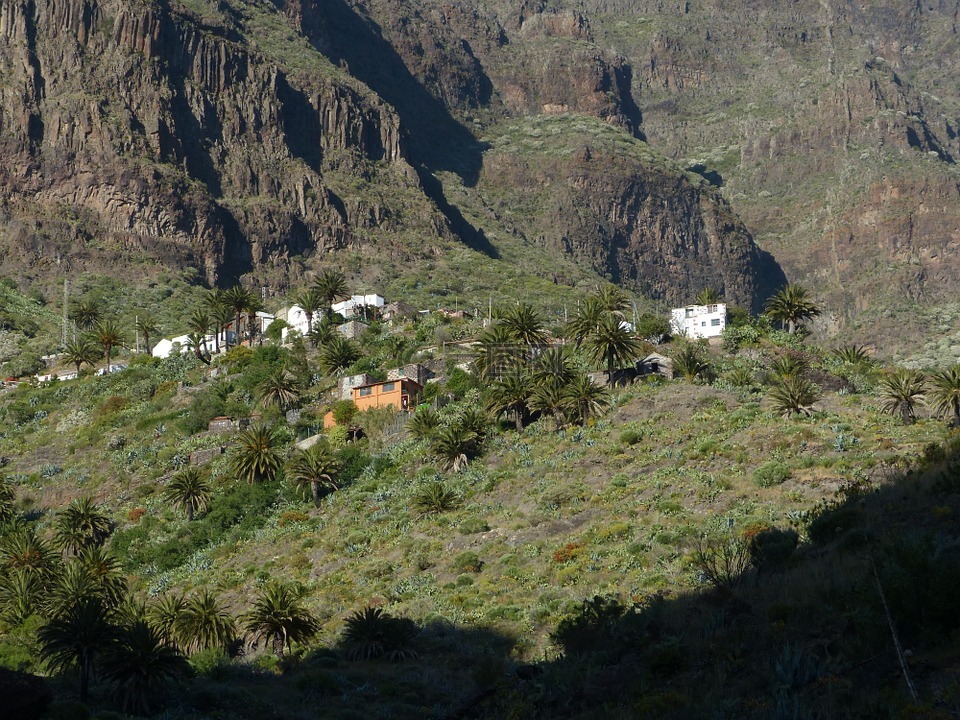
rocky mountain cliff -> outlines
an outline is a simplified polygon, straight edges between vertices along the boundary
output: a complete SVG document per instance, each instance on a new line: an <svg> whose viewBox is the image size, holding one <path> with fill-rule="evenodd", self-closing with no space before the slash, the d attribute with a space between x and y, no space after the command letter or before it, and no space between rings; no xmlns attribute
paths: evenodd
<svg viewBox="0 0 960 720"><path fill-rule="evenodd" d="M203 281L226 283L251 272L259 282L285 287L322 255L347 250L404 261L431 256L462 243L495 259L507 245L536 244L557 262L539 274L562 278L570 268L586 269L673 301L709 284L725 290L733 301L756 306L784 278L776 263L764 258L723 197L646 146L628 59L597 46L588 16L534 4L505 12L464 4L431 5L397 0L360 5L338 0L127 2L116 0L1 0L0 5L0 243L3 273L28 279L87 269L149 275L156 265L200 268ZM530 147L519 165L488 141L516 120L554 115L570 126L581 117L603 131L569 159L560 158L551 141ZM519 211L531 191L545 200L529 217ZM500 196L505 213L491 207L484 193Z"/></svg>

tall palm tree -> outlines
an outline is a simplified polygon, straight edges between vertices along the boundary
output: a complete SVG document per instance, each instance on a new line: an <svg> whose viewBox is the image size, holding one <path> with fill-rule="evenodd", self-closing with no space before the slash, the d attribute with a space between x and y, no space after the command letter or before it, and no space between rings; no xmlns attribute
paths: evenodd
<svg viewBox="0 0 960 720"><path fill-rule="evenodd" d="M211 361L205 350L206 344L206 339L204 335L196 332L190 332L187 336L187 346L193 353L195 357L208 366Z"/></svg>
<svg viewBox="0 0 960 720"><path fill-rule="evenodd" d="M605 364L608 377L608 383L612 385L614 372L618 364L627 364L636 360L641 351L640 344L630 331L623 327L622 321L616 314L608 314L602 318L594 332L587 338L587 348L591 356L596 362Z"/></svg>
<svg viewBox="0 0 960 720"><path fill-rule="evenodd" d="M229 615L217 597L208 589L203 589L187 600L181 615L181 627L186 646L196 650L225 647L236 637L236 625L233 617Z"/></svg>
<svg viewBox="0 0 960 720"><path fill-rule="evenodd" d="M264 305L260 297L251 294L251 298L247 308L247 322L248 344L251 348L256 336L260 331L257 320L257 313L264 310Z"/></svg>
<svg viewBox="0 0 960 720"><path fill-rule="evenodd" d="M267 585L261 590L252 607L241 619L246 630L253 638L255 643L261 640L271 645L278 656L283 657L285 647L289 649L293 642L306 642L320 630L320 622L301 604L302 594L293 585L285 583Z"/></svg>
<svg viewBox="0 0 960 720"><path fill-rule="evenodd" d="M540 385L546 383L552 383L563 385L575 378L577 373L568 350L563 346L554 346L545 351L538 357L533 365L530 380L535 385Z"/></svg>
<svg viewBox="0 0 960 720"><path fill-rule="evenodd" d="M474 371L481 380L490 381L508 374L519 371L520 367L526 364L526 358L517 352L514 340L508 328L502 324L498 324L484 330L478 340L478 346L474 352L473 365Z"/></svg>
<svg viewBox="0 0 960 720"><path fill-rule="evenodd" d="M190 672L190 665L175 647L165 644L160 634L145 621L139 620L120 630L115 642L104 652L100 664L102 676L116 684L120 695L123 710L128 713L149 714L147 698L150 691L167 680L175 680L187 677Z"/></svg>
<svg viewBox="0 0 960 720"><path fill-rule="evenodd" d="M529 410L528 405L531 393L531 382L518 371L504 376L495 381L489 388L487 394L486 408L496 417L507 415L513 418L517 433L523 432L523 419Z"/></svg>
<svg viewBox="0 0 960 720"><path fill-rule="evenodd" d="M293 298L296 305L302 309L307 319L307 335L310 336L313 330L313 319L315 314L324 307L325 298L316 286L301 289Z"/></svg>
<svg viewBox="0 0 960 720"><path fill-rule="evenodd" d="M530 409L552 416L557 426L562 427L566 425L568 403L564 386L558 383L543 383L535 387L530 397L529 403Z"/></svg>
<svg viewBox="0 0 960 720"><path fill-rule="evenodd" d="M325 488L335 490L339 488L336 478L339 467L339 463L328 444L324 442L318 442L306 450L297 449L289 459L286 468L286 474L296 485L299 489L304 490L309 487L315 507L319 507L321 490Z"/></svg>
<svg viewBox="0 0 960 720"><path fill-rule="evenodd" d="M96 301L89 299L83 299L73 304L70 309L69 314L69 318L75 322L77 326L84 330L88 330L92 328L98 323L101 318L101 310Z"/></svg>
<svg viewBox="0 0 960 720"><path fill-rule="evenodd" d="M165 499L185 511L188 521L193 521L195 513L206 511L209 507L211 495L211 487L202 471L194 467L188 467L173 476L164 494Z"/></svg>
<svg viewBox="0 0 960 720"><path fill-rule="evenodd" d="M530 347L542 346L547 344L547 335L540 317L536 310L529 304L524 302L500 312L500 324L504 327L512 341Z"/></svg>
<svg viewBox="0 0 960 720"><path fill-rule="evenodd" d="M111 359L113 348L124 343L124 336L120 327L116 320L112 318L106 318L97 322L94 330L94 334L97 340L104 350L104 354L106 362L106 372L110 372Z"/></svg>
<svg viewBox="0 0 960 720"><path fill-rule="evenodd" d="M245 480L251 484L264 481L273 481L282 466L282 459L278 449L279 441L277 434L270 428L258 423L238 433L237 444L232 462L233 469L239 478Z"/></svg>
<svg viewBox="0 0 960 720"><path fill-rule="evenodd" d="M933 386L931 396L935 404L935 409L938 414L953 413L952 425L960 428L960 364L956 364L951 367L934 373L930 379Z"/></svg>
<svg viewBox="0 0 960 720"><path fill-rule="evenodd" d="M260 402L264 407L275 405L284 412L297 403L300 395L298 384L295 377L284 368L276 368L265 377L257 386L256 391Z"/></svg>
<svg viewBox="0 0 960 720"><path fill-rule="evenodd" d="M214 352L219 354L220 350L220 339L223 329L230 321L233 316L233 310L224 298L224 292L218 288L207 293L202 300L203 307L207 311L214 330Z"/></svg>
<svg viewBox="0 0 960 720"><path fill-rule="evenodd" d="M237 285L227 289L223 293L223 302L234 311L234 325L233 329L235 342L239 344L241 336L240 331L241 316L250 306L254 299L254 295L241 286Z"/></svg>
<svg viewBox="0 0 960 720"><path fill-rule="evenodd" d="M84 335L72 339L68 339L64 348L64 355L67 360L75 365L78 376L80 372L82 364L86 363L92 366L99 360L101 353L97 344L91 337Z"/></svg>
<svg viewBox="0 0 960 720"><path fill-rule="evenodd" d="M48 591L46 602L51 613L55 616L64 614L81 599L96 598L104 608L115 609L122 603L128 588L118 560L102 548L86 548L80 555L67 560L55 583Z"/></svg>
<svg viewBox="0 0 960 720"><path fill-rule="evenodd" d="M183 620L183 613L187 605L185 595L176 593L170 593L163 595L147 607L146 613L148 621L157 631L167 644L177 647L186 646L182 630Z"/></svg>
<svg viewBox="0 0 960 720"><path fill-rule="evenodd" d="M349 296L345 276L340 271L334 270L326 270L314 280L314 288L322 300L326 315L329 319L333 314L332 304L339 300Z"/></svg>
<svg viewBox="0 0 960 720"><path fill-rule="evenodd" d="M151 336L155 337L160 331L159 326L148 314L137 315L135 325L137 332L144 336L145 354L150 355L152 350L150 340Z"/></svg>
<svg viewBox="0 0 960 720"><path fill-rule="evenodd" d="M800 285L790 284L778 291L768 300L765 311L768 317L772 320L787 324L789 334L795 334L799 323L803 321L820 315L820 309L814 301L808 297L808 291Z"/></svg>
<svg viewBox="0 0 960 720"><path fill-rule="evenodd" d="M594 296L589 296L582 303L574 316L567 325L565 332L568 338L572 339L576 347L581 347L596 331L601 322L608 312L599 299Z"/></svg>
<svg viewBox="0 0 960 720"><path fill-rule="evenodd" d="M916 405L924 400L926 379L922 371L903 368L899 368L884 376L880 381L882 402L881 409L885 412L893 414L899 414L904 425L911 424L916 420Z"/></svg>
<svg viewBox="0 0 960 720"><path fill-rule="evenodd" d="M598 287L594 297L599 304L605 311L622 315L628 310L630 306L628 297L622 289L612 284L606 284Z"/></svg>
<svg viewBox="0 0 960 720"><path fill-rule="evenodd" d="M206 308L201 306L193 309L188 320L188 328L191 333L195 333L202 337L205 343L206 337L213 323L210 312Z"/></svg>
<svg viewBox="0 0 960 720"><path fill-rule="evenodd" d="M607 390L593 383L587 375L579 374L563 387L563 397L566 403L568 416L579 424L584 425L592 419L599 416L609 404L610 398Z"/></svg>
<svg viewBox="0 0 960 720"><path fill-rule="evenodd" d="M719 303L722 301L723 297L719 291L711 287L703 288L695 299L696 304L701 305L711 305Z"/></svg>
<svg viewBox="0 0 960 720"><path fill-rule="evenodd" d="M109 520L92 498L87 497L74 500L62 511L57 514L55 536L58 543L67 551L72 551L75 556L83 549L89 547L98 547L103 544L110 533L111 525Z"/></svg>
<svg viewBox="0 0 960 720"><path fill-rule="evenodd" d="M97 598L82 599L68 609L66 613L51 620L38 631L37 636L40 646L40 655L49 669L55 672L64 672L75 667L79 671L80 699L85 702L89 695L89 684L96 668L97 661L112 648L117 638L117 630L109 620L108 612Z"/></svg>
<svg viewBox="0 0 960 720"><path fill-rule="evenodd" d="M358 360L362 355L360 350L352 340L338 335L322 346L319 356L319 364L323 372L329 374L338 374Z"/></svg>

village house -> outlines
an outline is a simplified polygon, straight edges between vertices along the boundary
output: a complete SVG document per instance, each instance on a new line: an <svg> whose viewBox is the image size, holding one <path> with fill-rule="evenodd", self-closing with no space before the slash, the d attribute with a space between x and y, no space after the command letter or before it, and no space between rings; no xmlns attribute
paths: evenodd
<svg viewBox="0 0 960 720"><path fill-rule="evenodd" d="M392 408L398 412L406 412L415 406L424 387L419 383L403 376L398 379L372 382L352 387L350 398L360 412L373 408ZM332 427L336 424L332 412L327 412L322 422L325 429ZM341 398L344 393L341 388Z"/></svg>
<svg viewBox="0 0 960 720"><path fill-rule="evenodd" d="M721 336L725 328L726 322L726 303L721 303L707 305L690 305L672 310L670 323L672 333L677 336L695 339L717 337Z"/></svg>
<svg viewBox="0 0 960 720"><path fill-rule="evenodd" d="M401 300L385 304L381 310L381 318L384 322L393 323L407 318L416 317L418 313L417 309L411 305Z"/></svg>
<svg viewBox="0 0 960 720"><path fill-rule="evenodd" d="M350 318L359 315L366 317L366 309L372 308L377 311L385 306L385 298L376 294L368 294L364 295L353 295L348 299L341 302L335 303L331 306L333 312L341 315L345 318Z"/></svg>

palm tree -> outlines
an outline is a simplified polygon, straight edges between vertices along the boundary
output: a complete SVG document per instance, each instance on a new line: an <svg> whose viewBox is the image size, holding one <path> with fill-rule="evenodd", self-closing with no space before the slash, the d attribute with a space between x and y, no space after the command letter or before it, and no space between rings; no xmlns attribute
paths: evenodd
<svg viewBox="0 0 960 720"><path fill-rule="evenodd" d="M271 645L278 656L283 657L285 647L289 649L293 642L303 643L315 635L320 629L320 623L301 603L302 593L290 583L269 584L261 590L252 607L241 619L247 632L251 634L255 644L261 640Z"/></svg>
<svg viewBox="0 0 960 720"><path fill-rule="evenodd" d="M329 445L324 442L317 442L306 450L296 449L287 462L286 471L287 476L293 481L300 490L310 489L315 507L319 507L320 501L321 489L335 490L339 487L336 479L336 475L339 469L339 463Z"/></svg>
<svg viewBox="0 0 960 720"><path fill-rule="evenodd" d="M674 353L671 359L674 375L679 375L691 382L709 376L711 371L709 360L702 346L694 343L683 343Z"/></svg>
<svg viewBox="0 0 960 720"><path fill-rule="evenodd" d="M234 311L234 325L233 329L235 342L239 345L240 339L240 326L241 316L251 305L254 300L254 296L250 292L239 285L230 288L224 291L222 297L224 303Z"/></svg>
<svg viewBox="0 0 960 720"><path fill-rule="evenodd" d="M205 336L195 332L190 332L187 336L187 344L197 358L205 364L210 365L210 358L205 354L205 347L206 341Z"/></svg>
<svg viewBox="0 0 960 720"><path fill-rule="evenodd" d="M798 324L804 320L818 316L821 312L819 307L808 296L808 291L800 285L790 284L778 291L768 300L765 311L768 317L772 320L786 323L790 334L796 333Z"/></svg>
<svg viewBox="0 0 960 720"><path fill-rule="evenodd" d="M565 331L567 336L572 339L576 347L581 347L591 335L595 333L598 326L608 312L597 296L588 296L578 310L573 319L568 323Z"/></svg>
<svg viewBox="0 0 960 720"><path fill-rule="evenodd" d="M502 324L498 324L486 329L480 336L477 348L474 355L473 366L474 371L480 379L489 381L510 373L518 371L521 366L525 365L527 358L518 353L514 341L508 328Z"/></svg>
<svg viewBox="0 0 960 720"><path fill-rule="evenodd" d="M348 297L348 291L345 276L340 271L332 270L327 270L314 280L313 288L322 300L326 315L328 319L332 317L332 304L340 299Z"/></svg>
<svg viewBox="0 0 960 720"><path fill-rule="evenodd" d="M453 425L442 429L437 433L430 445L431 452L437 459L442 469L458 472L466 466L470 457L477 449L478 436L475 431L459 425Z"/></svg>
<svg viewBox="0 0 960 720"><path fill-rule="evenodd" d="M7 479L0 476L0 527L15 520L17 516L15 505L15 494L13 485Z"/></svg>
<svg viewBox="0 0 960 720"><path fill-rule="evenodd" d="M629 300L625 292L620 288L611 284L606 284L598 287L596 292L593 296L604 311L621 315L627 311L630 307Z"/></svg>
<svg viewBox="0 0 960 720"><path fill-rule="evenodd" d="M20 570L0 575L0 617L6 622L13 626L20 625L31 616L41 612L47 592L43 582L36 574Z"/></svg>
<svg viewBox="0 0 960 720"><path fill-rule="evenodd" d="M72 551L75 556L83 549L89 547L98 547L103 544L110 533L111 526L109 520L101 511L100 506L95 503L92 498L87 497L75 500L57 515L57 524L55 535L57 541L66 551Z"/></svg>
<svg viewBox="0 0 960 720"><path fill-rule="evenodd" d="M206 337L213 323L210 313L203 307L194 308L188 320L188 329L191 333L195 333L199 335L206 341Z"/></svg>
<svg viewBox="0 0 960 720"><path fill-rule="evenodd" d="M257 321L257 313L264 310L264 306L262 301L257 295L252 295L247 308L247 318L248 346L252 347L254 339L260 331L259 325Z"/></svg>
<svg viewBox="0 0 960 720"><path fill-rule="evenodd" d="M600 415L610 402L609 394L606 389L597 385L586 375L580 374L566 384L563 390L563 395L567 405L569 416L575 419L579 424L584 425L591 419Z"/></svg>
<svg viewBox="0 0 960 720"><path fill-rule="evenodd" d="M82 335L76 338L68 339L64 349L64 356L70 363L74 364L79 375L83 362L93 366L99 358L101 354L96 342L88 336Z"/></svg>
<svg viewBox="0 0 960 720"><path fill-rule="evenodd" d="M960 364L956 364L949 368L936 372L932 375L931 380L933 387L931 394L935 404L935 409L938 414L953 413L952 425L960 428Z"/></svg>
<svg viewBox="0 0 960 720"><path fill-rule="evenodd" d="M235 620L226 611L215 595L209 589L203 589L187 601L181 613L181 627L185 646L198 650L226 647L236 636Z"/></svg>
<svg viewBox="0 0 960 720"><path fill-rule="evenodd" d="M256 390L260 403L265 407L273 404L284 412L295 404L299 398L298 385L294 376L283 368L276 368L259 383Z"/></svg>
<svg viewBox="0 0 960 720"><path fill-rule="evenodd" d="M293 299L296 305L302 309L307 319L307 335L310 336L313 330L313 319L315 314L324 307L325 298L315 285L314 287L305 288L296 294Z"/></svg>
<svg viewBox="0 0 960 720"><path fill-rule="evenodd" d="M159 325L148 315L137 315L135 323L136 331L144 337L145 354L151 355L151 345L150 340L151 336L155 336L159 333L160 329Z"/></svg>
<svg viewBox="0 0 960 720"><path fill-rule="evenodd" d="M431 438L439 425L439 416L437 412L430 408L422 408L417 410L408 420L405 426L410 435L416 440L427 440Z"/></svg>
<svg viewBox="0 0 960 720"><path fill-rule="evenodd" d="M769 395L776 409L785 417L795 414L810 416L812 412L812 405L818 398L818 388L812 382L798 375L790 376L777 376L770 387Z"/></svg>
<svg viewBox="0 0 960 720"><path fill-rule="evenodd" d="M870 356L866 348L860 345L853 344L835 348L831 353L836 360L841 363L856 366L869 364L871 361Z"/></svg>
<svg viewBox="0 0 960 720"><path fill-rule="evenodd" d="M899 414L904 425L912 424L916 419L916 405L924 400L926 379L922 371L903 368L899 368L884 376L880 381L882 401L881 410L893 414Z"/></svg>
<svg viewBox="0 0 960 720"><path fill-rule="evenodd" d="M94 300L86 299L82 299L74 304L70 309L69 314L69 318L75 322L78 327L85 330L93 328L99 321L101 317L101 311L99 306Z"/></svg>
<svg viewBox="0 0 960 720"><path fill-rule="evenodd" d="M164 498L186 512L188 521L193 521L195 513L206 511L209 507L211 495L211 487L204 475L198 468L190 467L174 475L164 494Z"/></svg>
<svg viewBox="0 0 960 720"><path fill-rule="evenodd" d="M577 373L572 361L571 356L566 347L562 346L550 348L542 353L534 363L530 379L534 386L550 382L563 385L575 378Z"/></svg>
<svg viewBox="0 0 960 720"><path fill-rule="evenodd" d="M183 614L188 602L183 594L171 593L164 595L148 606L146 613L149 622L166 642L175 647L185 646L183 631Z"/></svg>
<svg viewBox="0 0 960 720"><path fill-rule="evenodd" d="M542 321L539 315L529 303L519 303L500 313L500 322L513 342L530 347L542 346L547 344L547 335L543 327Z"/></svg>
<svg viewBox="0 0 960 720"><path fill-rule="evenodd" d="M122 698L122 708L126 713L149 714L147 699L150 690L167 680L184 678L190 674L190 665L175 647L165 644L160 634L143 620L137 620L129 627L121 629L116 640L103 654L100 665L103 677L115 683Z"/></svg>
<svg viewBox="0 0 960 720"><path fill-rule="evenodd" d="M103 348L106 361L106 372L110 373L111 358L113 348L123 343L124 339L122 331L118 323L113 318L108 318L98 321L94 329L94 333L99 343Z"/></svg>
<svg viewBox="0 0 960 720"><path fill-rule="evenodd" d="M696 304L701 305L713 305L721 302L723 298L720 292L713 288L709 287L702 289L695 299Z"/></svg>
<svg viewBox="0 0 960 720"><path fill-rule="evenodd" d="M627 364L635 361L641 351L640 343L623 325L622 321L617 315L609 314L602 318L592 334L587 338L587 347L593 359L598 363L605 363L608 377L608 384L612 384L614 372L618 364Z"/></svg>
<svg viewBox="0 0 960 720"><path fill-rule="evenodd" d="M531 393L530 382L519 371L499 378L488 388L486 407L496 418L502 415L507 415L513 418L517 433L523 432L523 420L529 409L528 405Z"/></svg>
<svg viewBox="0 0 960 720"><path fill-rule="evenodd" d="M234 471L240 479L246 479L250 484L264 481L273 481L282 466L282 459L277 447L280 441L274 430L261 424L257 423L240 432L238 436L237 446L232 462Z"/></svg>
<svg viewBox="0 0 960 720"><path fill-rule="evenodd" d="M529 400L529 407L535 411L552 416L558 428L563 427L567 421L566 411L568 406L564 386L558 383L551 383L539 384L534 388Z"/></svg>
<svg viewBox="0 0 960 720"><path fill-rule="evenodd" d="M33 525L19 527L12 531L0 536L0 567L6 573L21 571L36 575L45 580L53 573L55 564L54 555L45 541L38 534Z"/></svg>
<svg viewBox="0 0 960 720"><path fill-rule="evenodd" d="M66 562L55 583L48 591L46 601L52 615L56 616L64 614L80 600L95 598L104 608L115 609L122 603L127 590L125 580L118 560L102 548L87 548L78 556L71 558Z"/></svg>
<svg viewBox="0 0 960 720"><path fill-rule="evenodd" d="M98 659L110 651L117 639L117 630L109 621L108 612L97 598L79 600L60 617L56 617L38 630L37 636L40 646L40 654L48 668L55 672L63 672L76 666L79 673L81 702L88 700L90 679L95 671Z"/></svg>
<svg viewBox="0 0 960 720"><path fill-rule="evenodd" d="M361 358L361 352L354 342L347 338L337 335L321 347L319 358L319 364L323 372L327 374L338 374Z"/></svg>

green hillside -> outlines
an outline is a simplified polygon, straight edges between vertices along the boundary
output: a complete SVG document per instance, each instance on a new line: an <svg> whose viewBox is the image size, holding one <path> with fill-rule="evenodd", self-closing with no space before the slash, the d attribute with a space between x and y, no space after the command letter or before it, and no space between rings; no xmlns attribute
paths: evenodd
<svg viewBox="0 0 960 720"><path fill-rule="evenodd" d="M583 373L603 365L591 352L591 336L515 368L530 392L521 415L490 412L508 377L484 380L457 365L486 354L450 340L479 338L481 350L522 326L543 333L523 305L504 309L493 329L432 316L393 326L375 322L356 343L359 360L331 368L332 338L276 346L269 333L255 348L236 347L207 363L192 354L165 360L131 355L126 371L63 382L21 384L0 394L3 529L0 544L0 666L50 676L55 697L46 717L108 717L151 710L169 718L338 717L951 717L958 698L956 513L960 512L956 430L934 412L936 391L928 378L926 406L915 396L918 421L907 425L891 402L890 372L855 348L834 353L772 328L766 320L739 319L716 347L674 341L656 349L673 357L676 380L654 375L628 387L591 390L592 406L570 401ZM331 463L316 508L296 479L293 443L317 431L339 374L384 372L416 357L445 378L427 385L425 399L439 401L433 423L420 411L404 430L391 410L369 410L347 422L365 435L354 442L345 425L328 430L320 445ZM50 632L90 597L114 634L95 664L89 698L79 703L76 671L50 664ZM108 670L140 618L184 679L140 687ZM295 594L314 631L290 643L256 642L249 613L278 587ZM211 418L258 416L271 448L254 483L242 458L245 432L209 432ZM223 633L200 637L185 618L207 590L226 616ZM794 375L815 386L810 411L783 415L782 391ZM192 467L209 490L190 521L174 490ZM289 382L300 416L261 401L279 371ZM890 629L896 632L915 697L906 683ZM182 596L185 604L165 626L158 618Z"/></svg>

